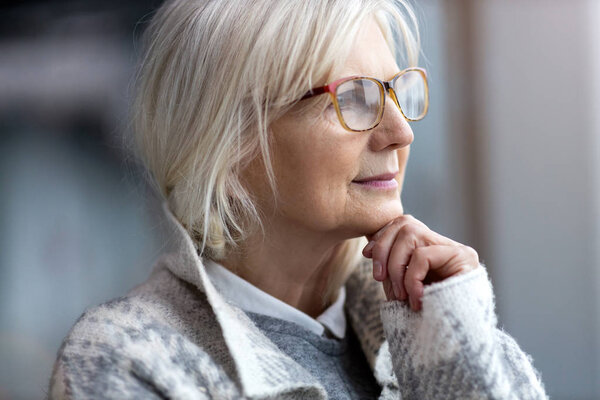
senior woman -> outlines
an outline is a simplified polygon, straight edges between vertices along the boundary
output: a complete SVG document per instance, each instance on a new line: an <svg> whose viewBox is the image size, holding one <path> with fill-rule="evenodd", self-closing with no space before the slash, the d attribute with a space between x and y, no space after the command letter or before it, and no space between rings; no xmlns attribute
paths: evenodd
<svg viewBox="0 0 600 400"><path fill-rule="evenodd" d="M85 311L60 348L51 381L51 399L123 398L384 399L546 399L539 374L514 340L496 326L492 287L475 250L437 234L409 215L404 215L400 194L413 134L408 122L424 118L428 105L427 75L417 64L419 42L414 15L404 2L388 0L253 0L178 0L165 2L154 16L145 35L146 48L138 76L134 118L137 150L163 200L170 237L168 250L159 258L149 279L122 297Z"/></svg>

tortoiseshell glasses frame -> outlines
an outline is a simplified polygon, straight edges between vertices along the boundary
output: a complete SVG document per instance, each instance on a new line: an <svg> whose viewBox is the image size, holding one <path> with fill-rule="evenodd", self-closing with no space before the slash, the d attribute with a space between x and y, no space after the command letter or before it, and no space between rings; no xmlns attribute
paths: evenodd
<svg viewBox="0 0 600 400"><path fill-rule="evenodd" d="M410 67L401 71L388 81L384 81L376 78L364 76L355 76L345 77L320 87L314 88L308 91L300 100L307 99L325 93L329 93L341 125L347 130L355 132L361 132L370 130L376 127L381 121L383 115L385 104L386 92L388 92L406 120L411 121L417 121L422 119L427 114L429 103L427 73L425 69L418 67ZM375 119L369 127L364 129L354 129L348 126L341 111L337 96L337 90L339 86L349 81L355 80L365 80L376 83L379 89L379 101L377 114ZM410 72L415 73L422 78L423 82L422 105L422 109L419 115L408 117L399 102L397 94L394 88L398 80Z"/></svg>

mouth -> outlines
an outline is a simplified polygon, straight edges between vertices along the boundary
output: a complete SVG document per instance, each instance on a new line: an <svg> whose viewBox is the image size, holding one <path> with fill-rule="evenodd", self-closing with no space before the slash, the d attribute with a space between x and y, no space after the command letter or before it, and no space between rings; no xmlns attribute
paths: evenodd
<svg viewBox="0 0 600 400"><path fill-rule="evenodd" d="M356 179L351 182L366 188L381 189L396 189L398 186L398 182L394 179L398 172L398 171L395 172L382 174L370 177Z"/></svg>

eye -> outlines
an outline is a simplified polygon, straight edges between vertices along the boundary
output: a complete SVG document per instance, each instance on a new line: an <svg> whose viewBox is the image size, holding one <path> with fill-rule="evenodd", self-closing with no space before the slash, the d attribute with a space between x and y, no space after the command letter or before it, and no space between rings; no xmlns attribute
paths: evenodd
<svg viewBox="0 0 600 400"><path fill-rule="evenodd" d="M339 108L343 110L344 109L351 106L352 103L353 105L353 93L350 91L346 91L346 92L338 94L337 96L337 100Z"/></svg>

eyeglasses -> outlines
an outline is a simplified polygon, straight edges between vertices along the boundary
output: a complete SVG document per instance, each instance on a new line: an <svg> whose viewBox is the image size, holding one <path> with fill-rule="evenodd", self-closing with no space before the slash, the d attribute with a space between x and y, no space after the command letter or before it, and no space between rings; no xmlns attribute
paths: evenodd
<svg viewBox="0 0 600 400"><path fill-rule="evenodd" d="M357 132L365 131L375 128L380 122L383 115L386 95L386 91L390 92L390 96L398 107L406 120L411 121L421 120L426 115L429 104L427 76L426 72L423 68L411 67L401 71L389 81L383 81L376 78L360 76L353 76L340 79L321 87L311 89L300 100L329 92L341 125L347 130Z"/></svg>

